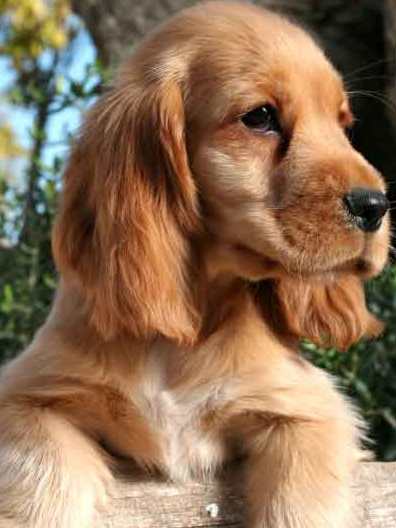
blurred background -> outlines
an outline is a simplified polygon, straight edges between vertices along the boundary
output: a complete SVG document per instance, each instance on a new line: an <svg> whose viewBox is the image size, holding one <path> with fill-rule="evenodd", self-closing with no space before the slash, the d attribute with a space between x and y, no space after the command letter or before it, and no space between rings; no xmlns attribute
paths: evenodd
<svg viewBox="0 0 396 528"><path fill-rule="evenodd" d="M195 2L184 0L0 0L0 362L5 362L24 348L47 315L58 279L51 259L50 232L61 184L62 170L72 137L76 134L84 111L106 87L114 69L140 38L157 23L181 8ZM255 2L287 13L316 33L331 59L343 73L357 119L351 139L355 145L387 178L392 206L396 210L396 0L263 0ZM307 342L302 343L302 351L318 365L336 375L343 390L356 400L370 425L370 434L379 460L396 460L396 268L390 264L382 276L367 284L367 297L372 311L387 323L387 328L380 340L358 343L346 353L318 348Z"/></svg>

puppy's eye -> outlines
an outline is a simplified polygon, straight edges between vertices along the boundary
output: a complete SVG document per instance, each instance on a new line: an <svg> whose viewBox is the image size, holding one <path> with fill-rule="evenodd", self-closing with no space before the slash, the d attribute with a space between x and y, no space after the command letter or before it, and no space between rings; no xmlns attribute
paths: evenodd
<svg viewBox="0 0 396 528"><path fill-rule="evenodd" d="M278 113L275 107L270 104L258 107L248 112L241 117L241 120L246 127L262 132L274 132L278 133L281 132L281 127L279 122Z"/></svg>

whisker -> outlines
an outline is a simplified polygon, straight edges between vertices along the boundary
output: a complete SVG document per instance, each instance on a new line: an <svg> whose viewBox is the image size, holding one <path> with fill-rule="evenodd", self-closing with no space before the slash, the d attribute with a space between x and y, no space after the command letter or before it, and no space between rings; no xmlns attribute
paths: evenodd
<svg viewBox="0 0 396 528"><path fill-rule="evenodd" d="M358 73L369 70L371 68L373 68L380 65L394 62L394 59L388 58L383 58L378 60L377 60L360 67L357 68L351 72L344 74L344 79L346 80L350 78Z"/></svg>
<svg viewBox="0 0 396 528"><path fill-rule="evenodd" d="M384 96L377 93L378 92L363 90L358 90L354 91L350 91L346 93L350 96L351 99L356 96L365 96L373 99L379 102L380 102L390 110L395 113L396 113L396 105L389 99Z"/></svg>
<svg viewBox="0 0 396 528"><path fill-rule="evenodd" d="M381 75L366 76L362 77L354 78L349 82L345 82L346 87L353 83L357 83L362 81L373 80L387 80L391 81L395 78L393 76L389 75L379 74Z"/></svg>
<svg viewBox="0 0 396 528"><path fill-rule="evenodd" d="M390 254L392 258L396 258L396 248L394 248L393 246L389 248L389 254Z"/></svg>

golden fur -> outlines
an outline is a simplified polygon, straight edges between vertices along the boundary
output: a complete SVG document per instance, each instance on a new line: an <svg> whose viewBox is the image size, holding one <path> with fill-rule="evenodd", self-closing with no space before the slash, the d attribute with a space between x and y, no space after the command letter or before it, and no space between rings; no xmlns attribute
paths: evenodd
<svg viewBox="0 0 396 528"><path fill-rule="evenodd" d="M347 528L355 522L349 485L359 456L362 425L352 406L335 389L330 377L300 357L297 346L300 336L345 348L364 335L374 336L382 327L366 309L361 281L380 272L386 261L389 232L387 215L377 233L365 233L350 225L341 198L354 186L385 190L381 176L351 146L343 131L353 121L340 77L311 38L290 21L247 4L213 2L182 11L146 39L124 65L113 87L91 109L68 162L62 202L53 234L54 255L62 278L51 314L27 350L3 370L0 391L0 528L89 528L111 484L112 453L133 459L144 467L158 469L177 480L209 476L228 459L245 455L249 528ZM279 108L284 134L260 134L247 128L239 118L250 109L269 102Z"/></svg>

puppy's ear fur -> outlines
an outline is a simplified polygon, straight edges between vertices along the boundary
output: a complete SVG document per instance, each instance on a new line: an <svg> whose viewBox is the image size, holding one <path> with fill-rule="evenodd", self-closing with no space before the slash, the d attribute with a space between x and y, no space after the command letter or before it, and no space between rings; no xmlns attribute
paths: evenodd
<svg viewBox="0 0 396 528"><path fill-rule="evenodd" d="M66 171L62 205L53 234L53 249L57 265L64 275L77 282L88 305L90 321L104 338L110 339L124 332L140 338L150 338L159 333L178 342L191 343L197 334L200 322L190 289L190 240L199 230L196 189L189 169L185 144L184 113L181 93L176 83L157 84L145 88L128 83L117 86L96 104L88 116L81 137L72 154Z"/></svg>
<svg viewBox="0 0 396 528"><path fill-rule="evenodd" d="M283 321L289 333L300 338L306 337L315 343L322 346L334 346L341 350L345 350L363 337L374 337L382 331L384 325L367 310L364 292L361 280L351 274L345 274L334 279L323 282L311 280L292 278L284 278L275 283L275 288L278 306L281 312Z"/></svg>

